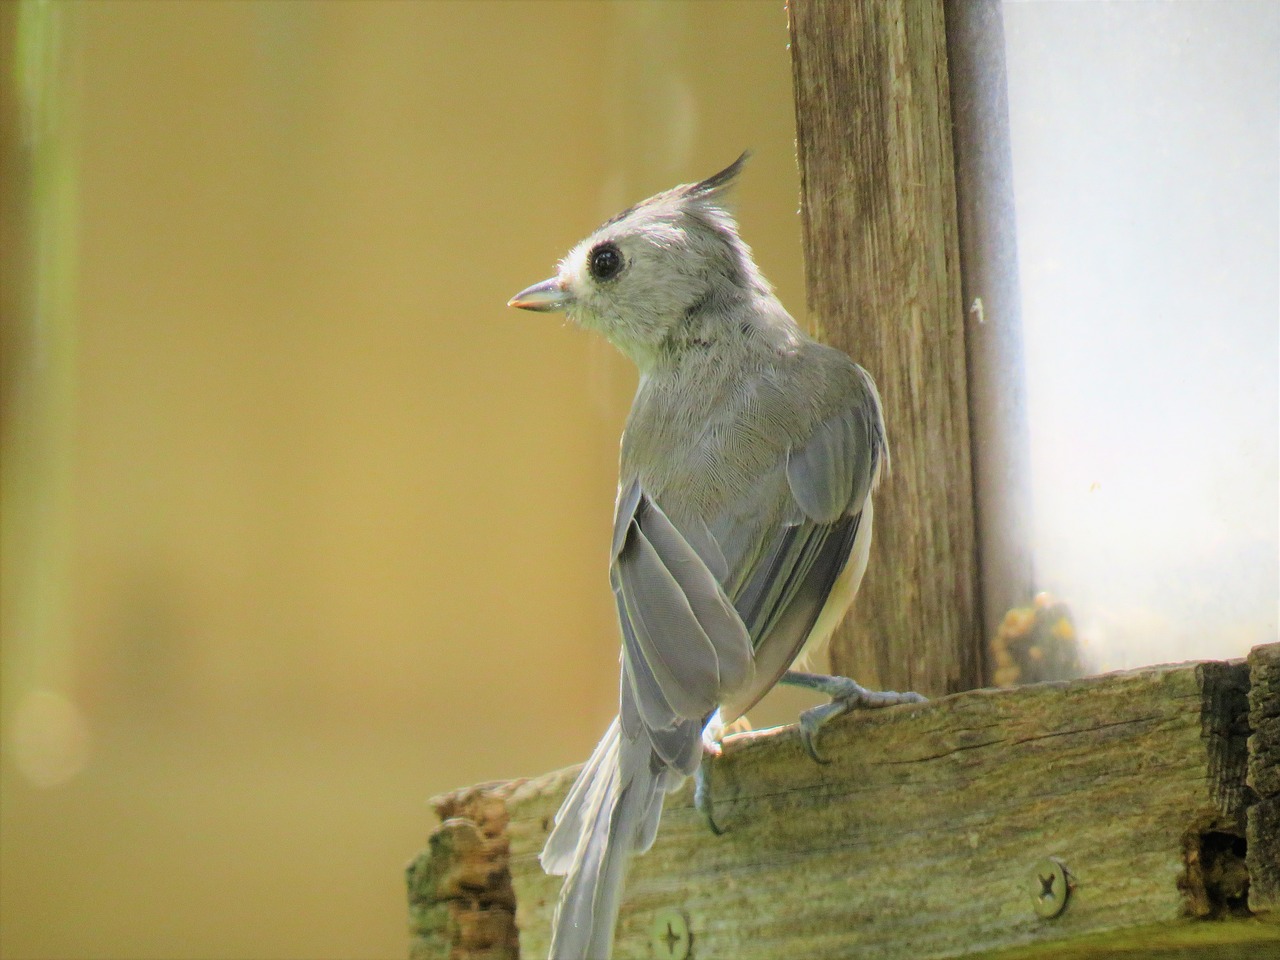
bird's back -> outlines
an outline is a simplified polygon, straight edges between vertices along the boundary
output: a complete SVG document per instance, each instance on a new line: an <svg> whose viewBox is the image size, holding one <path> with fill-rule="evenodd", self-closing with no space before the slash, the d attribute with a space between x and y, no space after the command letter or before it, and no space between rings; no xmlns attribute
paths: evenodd
<svg viewBox="0 0 1280 960"><path fill-rule="evenodd" d="M622 442L620 490L637 481L646 494L658 503L720 579L728 598L747 616L752 582L758 579L766 553L776 548L781 532L807 521L789 486L788 463L793 450L802 449L822 424L841 417L873 414L871 463L880 459L883 439L878 400L868 375L843 353L814 341L793 326L715 339L695 349L682 349L679 363L655 371L640 384ZM862 505L850 503L850 513L857 514ZM775 679L759 676L752 686Z"/></svg>
<svg viewBox="0 0 1280 960"><path fill-rule="evenodd" d="M840 406L866 401L869 378L843 353L806 337L786 316L786 327L776 321L768 327L736 328L678 351L677 358L654 369L641 379L622 440L620 486L639 478L644 489L669 511L693 511L710 524L726 506L777 470L790 448L800 446L823 420L839 412Z"/></svg>

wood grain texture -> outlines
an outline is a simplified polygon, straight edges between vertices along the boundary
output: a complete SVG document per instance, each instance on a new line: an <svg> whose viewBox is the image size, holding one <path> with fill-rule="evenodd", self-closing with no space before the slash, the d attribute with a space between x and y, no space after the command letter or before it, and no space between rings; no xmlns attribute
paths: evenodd
<svg viewBox="0 0 1280 960"><path fill-rule="evenodd" d="M697 960L769 958L1089 957L1280 956L1280 926L1260 922L1239 902L1240 842L1253 793L1244 784L1248 764L1248 666L1236 662L1168 666L1009 690L968 692L943 700L840 718L825 731L823 745L833 762L821 767L804 755L794 726L734 736L711 768L712 797L724 836L713 836L694 809L689 786L670 796L655 848L633 861L616 944L616 958L655 957L651 927L668 910L687 917ZM489 824L503 823L499 841L514 897L521 956L544 957L560 879L543 875L536 858L576 769L540 778L474 788L436 803L452 815L440 829L456 832L456 814L480 792ZM1049 855L1065 861L1073 884L1064 913L1046 921L1033 911L1034 866ZM421 917L433 910L426 871L410 869L411 899ZM413 956L498 957L506 954L442 950L419 933ZM491 889L493 869L475 870L471 889ZM431 876L458 875L438 867Z"/></svg>
<svg viewBox="0 0 1280 960"><path fill-rule="evenodd" d="M883 0L854 4L833 0L800 0L789 7L809 310L820 337L852 354L875 378L883 398L893 467L878 496L872 558L853 613L832 641L832 668L874 687L917 690L932 695L980 686L982 634L978 595L963 314L961 295L943 0Z"/></svg>
<svg viewBox="0 0 1280 960"><path fill-rule="evenodd" d="M1247 659L1250 671L1248 765L1248 783L1257 800L1249 807L1247 821L1247 859L1251 881L1248 906L1256 913L1280 920L1280 643L1256 647Z"/></svg>

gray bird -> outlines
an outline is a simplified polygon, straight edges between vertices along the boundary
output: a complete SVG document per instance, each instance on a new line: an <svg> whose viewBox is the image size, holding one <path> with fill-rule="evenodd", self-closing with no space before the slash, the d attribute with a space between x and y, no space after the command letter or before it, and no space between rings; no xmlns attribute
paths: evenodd
<svg viewBox="0 0 1280 960"><path fill-rule="evenodd" d="M627 860L653 845L665 796L696 771L722 729L781 681L818 689L835 699L802 715L802 734L815 759L814 737L820 724L855 705L880 706L920 700L919 695L868 691L847 678L788 672L792 663L821 649L853 599L866 567L872 529L872 493L889 458L879 397L871 377L843 353L810 339L787 313L756 266L722 199L747 159L746 155L702 182L674 187L616 215L569 252L552 278L520 292L509 305L535 311L564 311L570 319L605 336L639 367L639 385L623 436L609 571L622 633L620 711L564 800L540 859L546 872L566 876L555 915L550 957L565 960L610 957Z"/></svg>

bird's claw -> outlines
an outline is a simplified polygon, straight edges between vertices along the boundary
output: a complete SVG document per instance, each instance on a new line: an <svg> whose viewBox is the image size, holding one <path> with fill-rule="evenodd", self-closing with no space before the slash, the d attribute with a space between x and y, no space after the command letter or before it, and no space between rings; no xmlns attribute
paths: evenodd
<svg viewBox="0 0 1280 960"><path fill-rule="evenodd" d="M695 774L694 795L694 805L704 819L708 827L714 835L720 836L726 831L715 821L710 782L710 757L704 757Z"/></svg>
<svg viewBox="0 0 1280 960"><path fill-rule="evenodd" d="M851 678L802 673L790 671L782 678L784 683L816 690L832 697L831 701L806 710L799 716L799 730L802 744L807 752L817 763L824 764L831 762L818 751L817 740L822 728L834 718L856 709L876 708L925 702L926 698L916 692L875 691L864 688Z"/></svg>
<svg viewBox="0 0 1280 960"><path fill-rule="evenodd" d="M801 713L798 722L800 737L805 750L816 763L826 764L831 761L819 753L817 746L817 739L823 725L836 716L847 711L842 701L834 701L816 706Z"/></svg>
<svg viewBox="0 0 1280 960"><path fill-rule="evenodd" d="M708 718L701 734L703 757L695 773L694 798L695 808L701 813L712 833L718 836L723 834L724 830L717 824L714 818L710 779L710 768L712 761L719 758L723 752L721 740L726 730L719 709Z"/></svg>

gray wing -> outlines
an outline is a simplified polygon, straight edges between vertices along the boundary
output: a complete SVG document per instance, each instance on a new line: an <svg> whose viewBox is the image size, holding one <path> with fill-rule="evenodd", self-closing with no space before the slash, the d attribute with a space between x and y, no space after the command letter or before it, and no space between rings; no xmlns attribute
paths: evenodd
<svg viewBox="0 0 1280 960"><path fill-rule="evenodd" d="M850 409L821 423L802 447L789 451L726 515L676 526L653 498L635 480L620 494L615 519L612 578L623 636L621 731L630 740L647 733L660 760L686 773L697 767L700 751L698 736L709 714L731 698L744 711L775 683L801 649L850 555L883 445L875 412Z"/></svg>
<svg viewBox="0 0 1280 960"><path fill-rule="evenodd" d="M686 536L634 481L619 498L614 537L614 560L611 572L623 638L623 664L620 714L623 733L631 740L646 732L658 756L667 764L688 773L698 766L700 730L727 692L742 688L754 671L749 633L712 568L723 567L723 559L705 543L701 554L689 541L712 538L703 529Z"/></svg>
<svg viewBox="0 0 1280 960"><path fill-rule="evenodd" d="M741 574L733 598L752 638L756 671L756 687L734 702L732 714L744 712L775 684L800 652L852 552L862 521L864 508L885 449L877 406L848 408L820 424L805 444L788 452L785 467L785 490L765 489L763 496L789 497L793 515L771 530L759 530L747 546L754 551L735 558Z"/></svg>

